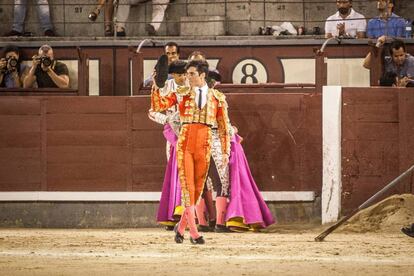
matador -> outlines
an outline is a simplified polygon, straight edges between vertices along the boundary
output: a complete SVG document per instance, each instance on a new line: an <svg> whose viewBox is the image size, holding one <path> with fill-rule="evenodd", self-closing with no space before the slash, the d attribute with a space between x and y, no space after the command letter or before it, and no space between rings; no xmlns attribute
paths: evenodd
<svg viewBox="0 0 414 276"><path fill-rule="evenodd" d="M176 93L166 96L161 96L158 88L154 85L151 96L151 107L153 111L161 112L177 104L179 108L180 118L182 126L179 135L177 146L177 158L179 175L182 192L182 200L185 206L185 211L180 221L175 228L175 241L182 244L184 237L184 232L188 224L190 231L190 241L194 244L204 244L204 239L199 234L195 222L195 206L202 194L208 171L211 156L212 126L217 125L219 135L222 149L223 158L223 166L227 166L230 150L230 125L227 112L227 103L223 94L217 90L208 88L207 84L205 79L208 73L208 62L195 60L189 62L186 66L187 78L190 86L178 89ZM178 103L177 94L182 97Z"/></svg>

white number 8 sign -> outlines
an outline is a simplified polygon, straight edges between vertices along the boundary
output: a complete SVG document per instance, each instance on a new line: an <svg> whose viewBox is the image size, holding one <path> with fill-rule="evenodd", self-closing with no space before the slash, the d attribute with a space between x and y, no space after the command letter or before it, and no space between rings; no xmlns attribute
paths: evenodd
<svg viewBox="0 0 414 276"><path fill-rule="evenodd" d="M262 63L257 60L253 59L244 59L237 64L234 68L232 76L232 82L235 84L242 84L263 83L267 83L268 79L268 75L266 69Z"/></svg>

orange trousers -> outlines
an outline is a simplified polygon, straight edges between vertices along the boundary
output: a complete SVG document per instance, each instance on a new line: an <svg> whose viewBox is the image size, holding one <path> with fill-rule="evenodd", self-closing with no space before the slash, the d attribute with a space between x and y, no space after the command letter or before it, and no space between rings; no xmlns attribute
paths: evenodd
<svg viewBox="0 0 414 276"><path fill-rule="evenodd" d="M209 167L211 152L211 128L202 124L184 124L181 129L179 139L177 145L177 152L178 170L180 179L180 183L182 191L182 201L186 207L195 205L201 197L206 179Z"/></svg>

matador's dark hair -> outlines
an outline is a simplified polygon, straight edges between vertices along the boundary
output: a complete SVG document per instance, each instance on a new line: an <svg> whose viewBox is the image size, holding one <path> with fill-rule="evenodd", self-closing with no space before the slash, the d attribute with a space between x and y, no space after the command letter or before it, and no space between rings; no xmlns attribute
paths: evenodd
<svg viewBox="0 0 414 276"><path fill-rule="evenodd" d="M209 65L206 61L198 60L192 60L188 62L185 68L187 70L191 67L195 67L199 74L205 73L206 77L208 76L209 69Z"/></svg>

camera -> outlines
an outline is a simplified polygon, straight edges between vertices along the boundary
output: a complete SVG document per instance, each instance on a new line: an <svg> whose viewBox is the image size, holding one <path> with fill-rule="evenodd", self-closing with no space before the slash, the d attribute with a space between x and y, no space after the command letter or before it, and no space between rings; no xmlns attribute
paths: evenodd
<svg viewBox="0 0 414 276"><path fill-rule="evenodd" d="M2 70L1 68L1 73L6 73L12 71L13 71L17 68L18 64L18 60L17 59L13 57L8 57L10 58L2 58L1 60L6 62L7 63L5 67Z"/></svg>
<svg viewBox="0 0 414 276"><path fill-rule="evenodd" d="M51 66L52 62L52 61L49 57L45 56L40 57L36 58L36 60L39 60L41 64L45 66L46 67L47 67Z"/></svg>
<svg viewBox="0 0 414 276"><path fill-rule="evenodd" d="M8 64L8 66L12 68L12 69L16 68L18 64L18 60L16 58L12 57L8 58L6 58L6 60Z"/></svg>

